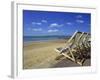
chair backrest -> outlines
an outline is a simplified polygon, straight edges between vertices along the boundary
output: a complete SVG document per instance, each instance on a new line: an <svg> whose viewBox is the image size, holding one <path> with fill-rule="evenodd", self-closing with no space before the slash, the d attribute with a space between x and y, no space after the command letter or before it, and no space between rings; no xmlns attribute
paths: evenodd
<svg viewBox="0 0 100 80"><path fill-rule="evenodd" d="M83 42L84 45L86 45L91 41L90 38L91 40L91 35L88 33L86 37Z"/></svg>
<svg viewBox="0 0 100 80"><path fill-rule="evenodd" d="M88 39L89 41L90 34L89 33L85 33L84 31L84 34L79 42L80 45L86 43L87 43Z"/></svg>
<svg viewBox="0 0 100 80"><path fill-rule="evenodd" d="M77 33L74 39L74 44L78 45L79 44L81 43L84 37L84 32L77 32Z"/></svg>
<svg viewBox="0 0 100 80"><path fill-rule="evenodd" d="M84 32L82 32L76 31L70 39L69 38L68 44L72 46L73 45L78 45L84 34Z"/></svg>
<svg viewBox="0 0 100 80"><path fill-rule="evenodd" d="M80 45L84 42L87 42L90 37L89 33L82 32L76 31L75 32L73 35L68 41L69 46L73 47L72 46Z"/></svg>

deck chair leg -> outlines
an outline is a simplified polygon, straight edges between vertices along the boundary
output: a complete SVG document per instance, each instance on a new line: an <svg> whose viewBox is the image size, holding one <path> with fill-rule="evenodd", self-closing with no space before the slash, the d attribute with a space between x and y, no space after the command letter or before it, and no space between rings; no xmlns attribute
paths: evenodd
<svg viewBox="0 0 100 80"><path fill-rule="evenodd" d="M80 60L82 61L77 61L78 64L82 66L83 66L83 64L85 60L85 59Z"/></svg>
<svg viewBox="0 0 100 80"><path fill-rule="evenodd" d="M77 62L78 64L82 66L83 64L81 62Z"/></svg>
<svg viewBox="0 0 100 80"><path fill-rule="evenodd" d="M74 61L75 61L75 58L70 48L68 48L71 55Z"/></svg>
<svg viewBox="0 0 100 80"><path fill-rule="evenodd" d="M67 58L73 61L75 61L73 58L63 53L61 54L63 55Z"/></svg>

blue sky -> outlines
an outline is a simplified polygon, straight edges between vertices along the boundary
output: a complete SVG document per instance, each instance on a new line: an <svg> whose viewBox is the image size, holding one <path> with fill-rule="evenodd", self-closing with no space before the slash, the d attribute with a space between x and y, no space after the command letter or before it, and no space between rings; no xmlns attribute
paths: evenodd
<svg viewBox="0 0 100 80"><path fill-rule="evenodd" d="M50 35L71 35L77 30L84 32L90 32L91 28L90 30L91 26L91 14L89 13L83 13L67 12L59 12L43 11L39 11L27 10L23 10L23 32L24 36L35 36Z"/></svg>

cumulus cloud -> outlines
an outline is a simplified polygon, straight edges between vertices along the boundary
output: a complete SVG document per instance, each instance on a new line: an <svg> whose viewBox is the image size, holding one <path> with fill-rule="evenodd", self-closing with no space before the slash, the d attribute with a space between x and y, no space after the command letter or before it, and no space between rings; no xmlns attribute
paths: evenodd
<svg viewBox="0 0 100 80"><path fill-rule="evenodd" d="M33 25L41 25L43 23L39 22L32 22Z"/></svg>
<svg viewBox="0 0 100 80"><path fill-rule="evenodd" d="M53 32L58 32L60 30L56 29L51 29L47 31L50 33Z"/></svg>
<svg viewBox="0 0 100 80"><path fill-rule="evenodd" d="M33 28L32 31L42 31L42 28Z"/></svg>
<svg viewBox="0 0 100 80"><path fill-rule="evenodd" d="M79 19L75 21L78 23L84 23L84 21Z"/></svg>
<svg viewBox="0 0 100 80"><path fill-rule="evenodd" d="M72 23L70 22L65 23L68 25L72 25Z"/></svg>
<svg viewBox="0 0 100 80"><path fill-rule="evenodd" d="M37 25L41 25L43 23L38 22Z"/></svg>
<svg viewBox="0 0 100 80"><path fill-rule="evenodd" d="M53 23L49 25L51 26L49 27L62 27L64 25L62 24Z"/></svg>
<svg viewBox="0 0 100 80"><path fill-rule="evenodd" d="M76 18L82 18L82 15L77 15Z"/></svg>
<svg viewBox="0 0 100 80"><path fill-rule="evenodd" d="M40 22L47 23L47 20L43 20Z"/></svg>

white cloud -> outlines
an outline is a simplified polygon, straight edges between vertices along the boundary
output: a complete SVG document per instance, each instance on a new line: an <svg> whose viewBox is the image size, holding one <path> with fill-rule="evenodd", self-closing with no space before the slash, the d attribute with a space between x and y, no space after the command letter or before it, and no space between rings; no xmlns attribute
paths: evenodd
<svg viewBox="0 0 100 80"><path fill-rule="evenodd" d="M65 23L68 25L72 25L72 23L70 22Z"/></svg>
<svg viewBox="0 0 100 80"><path fill-rule="evenodd" d="M59 25L57 23L53 23L49 26L51 27L55 27Z"/></svg>
<svg viewBox="0 0 100 80"><path fill-rule="evenodd" d="M77 15L76 18L82 18L82 15Z"/></svg>
<svg viewBox="0 0 100 80"><path fill-rule="evenodd" d="M42 31L42 28L33 28L32 31Z"/></svg>
<svg viewBox="0 0 100 80"><path fill-rule="evenodd" d="M42 23L40 22L32 22L33 25L42 25Z"/></svg>
<svg viewBox="0 0 100 80"><path fill-rule="evenodd" d="M75 21L79 23L84 23L84 21L79 19Z"/></svg>
<svg viewBox="0 0 100 80"><path fill-rule="evenodd" d="M33 25L37 23L36 22L32 22Z"/></svg>
<svg viewBox="0 0 100 80"><path fill-rule="evenodd" d="M47 20L43 20L40 22L47 23Z"/></svg>
<svg viewBox="0 0 100 80"><path fill-rule="evenodd" d="M37 25L41 25L43 23L38 22Z"/></svg>
<svg viewBox="0 0 100 80"><path fill-rule="evenodd" d="M64 25L62 24L53 23L49 25L51 26L49 27L62 27Z"/></svg>
<svg viewBox="0 0 100 80"><path fill-rule="evenodd" d="M53 32L58 32L60 30L56 29L51 29L47 31L50 33Z"/></svg>

